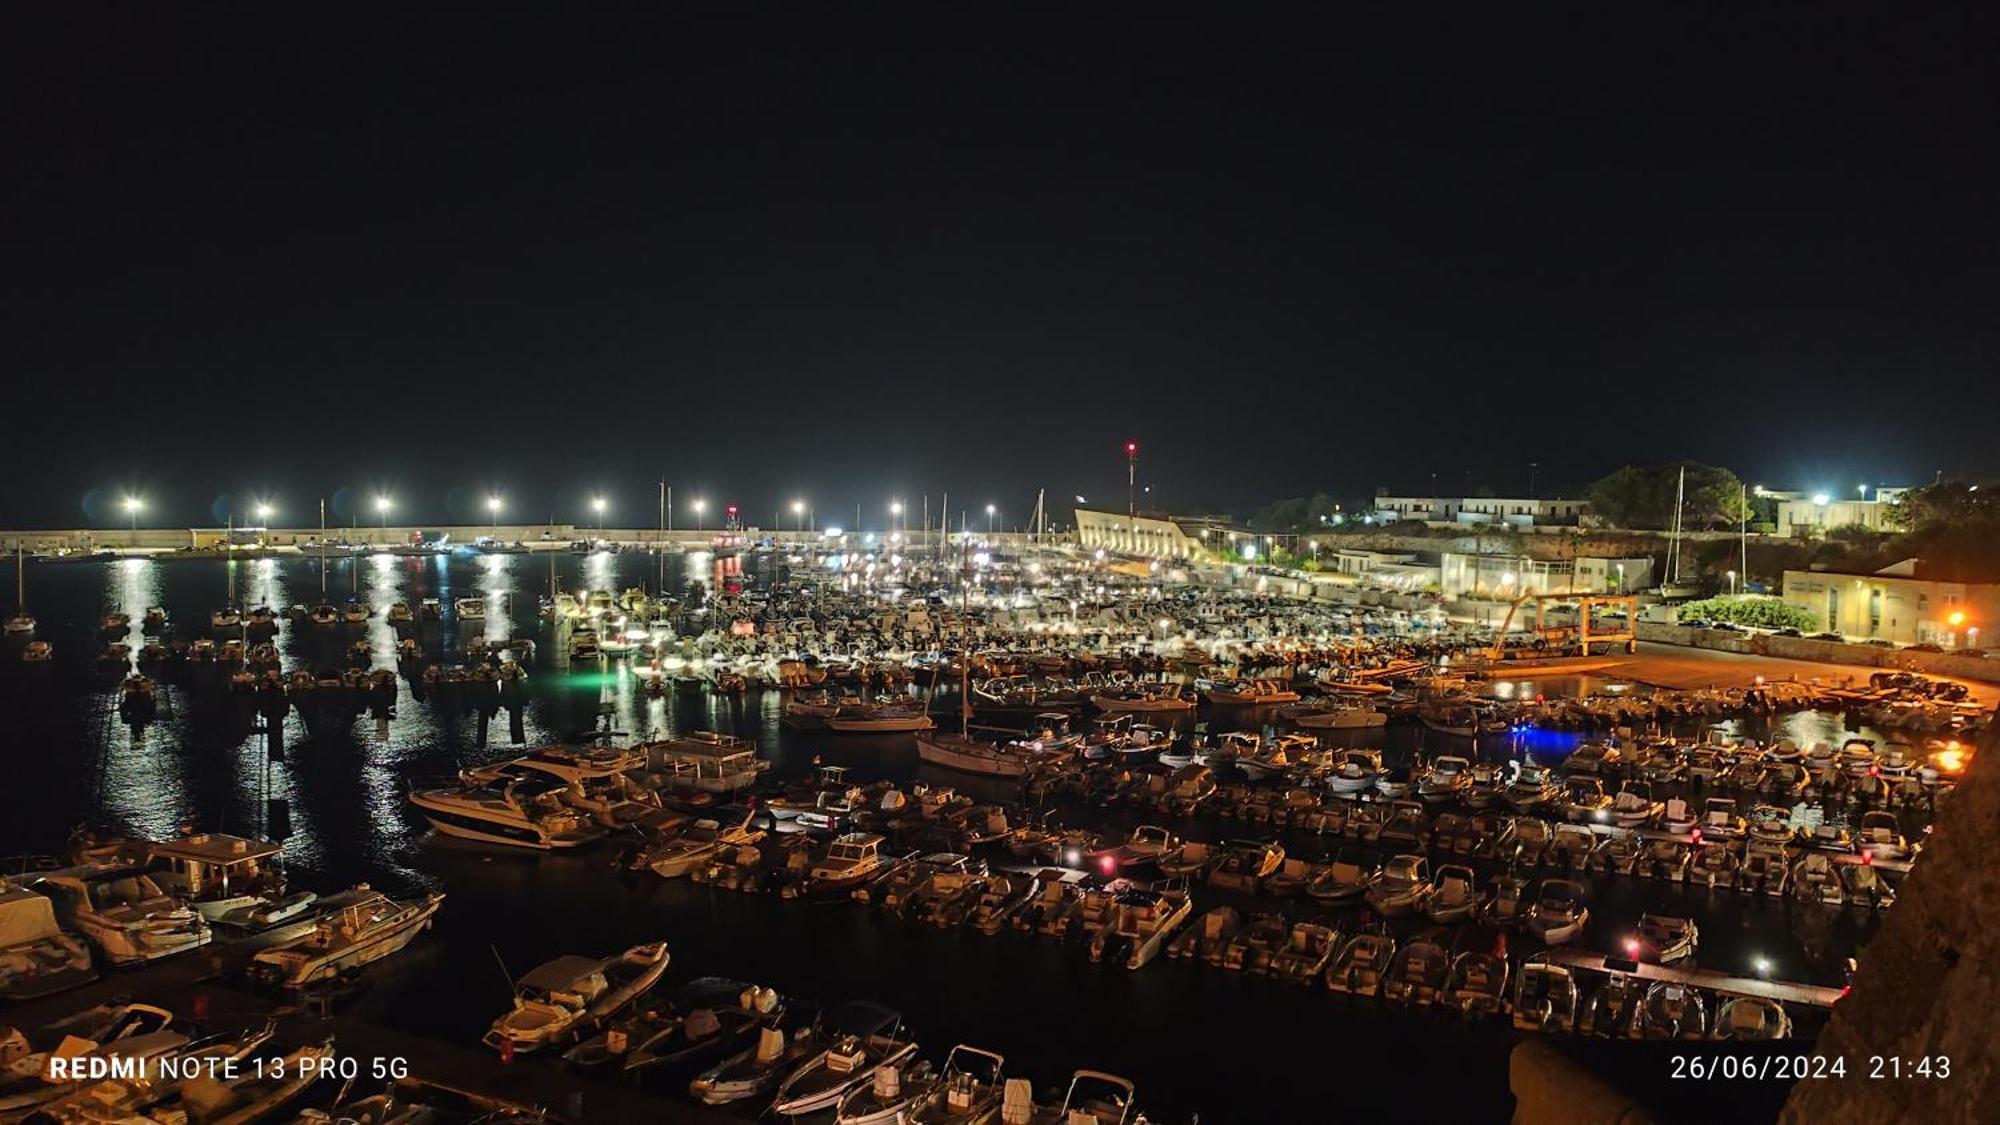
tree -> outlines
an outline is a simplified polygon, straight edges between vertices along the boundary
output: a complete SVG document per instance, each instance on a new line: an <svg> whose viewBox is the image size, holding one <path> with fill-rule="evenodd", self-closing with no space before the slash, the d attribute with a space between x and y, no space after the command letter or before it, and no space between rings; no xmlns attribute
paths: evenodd
<svg viewBox="0 0 2000 1125"><path fill-rule="evenodd" d="M1682 526L1692 530L1733 527L1746 515L1742 481L1728 469L1691 462L1680 462L1654 467L1625 466L1591 484L1585 494L1595 516L1616 527L1666 530L1673 526L1675 495L1680 486L1681 470L1686 469L1685 497L1682 509Z"/></svg>

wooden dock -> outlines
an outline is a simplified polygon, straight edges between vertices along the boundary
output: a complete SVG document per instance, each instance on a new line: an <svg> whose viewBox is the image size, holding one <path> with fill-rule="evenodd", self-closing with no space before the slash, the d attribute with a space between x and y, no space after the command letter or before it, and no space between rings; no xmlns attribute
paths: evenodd
<svg viewBox="0 0 2000 1125"><path fill-rule="evenodd" d="M1659 965L1641 962L1635 970L1607 967L1604 954L1558 946L1548 950L1545 955L1549 961L1577 969L1600 972L1622 972L1650 981L1668 981L1723 994L1755 997L1820 1008L1830 1007L1844 994L1842 989L1791 982L1739 977L1711 970Z"/></svg>

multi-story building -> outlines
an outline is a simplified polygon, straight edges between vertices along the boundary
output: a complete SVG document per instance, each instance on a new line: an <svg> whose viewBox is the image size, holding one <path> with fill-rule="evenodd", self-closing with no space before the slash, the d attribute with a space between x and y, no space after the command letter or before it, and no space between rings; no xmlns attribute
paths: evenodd
<svg viewBox="0 0 2000 1125"><path fill-rule="evenodd" d="M1814 615L1824 629L1857 639L1882 639L1898 643L1929 643L1949 648L1980 647L1982 636L1992 643L1996 621L2000 621L2000 584L1952 582L1927 578L1922 561L1911 559L1874 573L1858 574L1816 570L1788 570L1783 575L1782 600Z"/></svg>
<svg viewBox="0 0 2000 1125"><path fill-rule="evenodd" d="M1872 497L1839 498L1822 493L1809 497L1781 500L1777 506L1777 530L1779 534L1803 537L1821 536L1831 529L1856 526L1873 531L1887 530L1893 505L1908 488L1878 488Z"/></svg>
<svg viewBox="0 0 2000 1125"><path fill-rule="evenodd" d="M1519 527L1550 526L1576 526L1587 515L1588 505L1582 500L1557 498L1431 497L1381 495L1374 498L1374 518L1385 521L1418 520L1435 525L1503 524Z"/></svg>

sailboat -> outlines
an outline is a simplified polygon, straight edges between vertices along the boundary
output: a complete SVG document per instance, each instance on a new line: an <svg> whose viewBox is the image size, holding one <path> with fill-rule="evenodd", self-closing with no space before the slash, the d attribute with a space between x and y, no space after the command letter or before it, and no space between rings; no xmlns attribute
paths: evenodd
<svg viewBox="0 0 2000 1125"><path fill-rule="evenodd" d="M7 618L4 625L5 634L9 636L22 637L30 636L36 631L37 625L35 618L28 614L25 602L25 577L24 555L21 543L17 539L16 564L17 586L17 609L15 614Z"/></svg>
<svg viewBox="0 0 2000 1125"><path fill-rule="evenodd" d="M971 692L969 682L972 661L967 654L958 661L961 669L960 707L961 724L959 732L918 731L915 736L920 760L937 766L985 776L1018 777L1025 775L1030 759L1029 753L1016 746L998 744L973 737ZM961 571L962 614L966 610L971 577L963 565Z"/></svg>
<svg viewBox="0 0 2000 1125"><path fill-rule="evenodd" d="M1662 584L1659 591L1662 597L1673 598L1683 598L1694 597L1702 592L1701 584L1683 579L1680 571L1683 557L1682 544L1686 468L1682 465L1678 477L1675 506L1668 551L1667 568L1668 577Z"/></svg>

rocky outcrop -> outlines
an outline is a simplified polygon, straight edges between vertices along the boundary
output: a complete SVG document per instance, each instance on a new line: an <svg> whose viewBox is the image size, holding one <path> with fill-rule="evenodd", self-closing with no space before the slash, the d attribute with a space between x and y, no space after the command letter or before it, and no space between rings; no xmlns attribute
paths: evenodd
<svg viewBox="0 0 2000 1125"><path fill-rule="evenodd" d="M1876 936L1863 953L1852 992L1838 1003L1814 1051L1823 1056L1841 1056L1847 1065L1845 1078L1801 1081L1794 1089L1780 1120L1791 1125L1838 1125L1918 1121L1930 1124L2000 1121L2000 722L1994 722L1960 786L1941 810L1929 843ZM1921 1077L1918 1060L1948 1058L1948 1077L1933 1061Z"/></svg>

